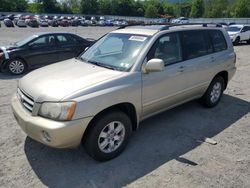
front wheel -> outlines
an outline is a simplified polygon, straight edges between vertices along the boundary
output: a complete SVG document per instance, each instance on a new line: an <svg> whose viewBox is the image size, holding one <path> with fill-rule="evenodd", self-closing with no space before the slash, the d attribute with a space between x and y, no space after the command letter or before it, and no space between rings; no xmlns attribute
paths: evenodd
<svg viewBox="0 0 250 188"><path fill-rule="evenodd" d="M126 114L122 112L110 111L109 113L105 113L100 117L95 120L91 125L91 129L87 133L86 138L84 141L84 145L87 152L90 156L96 160L101 161L106 161L116 157L124 150L128 142L131 131L132 124L130 118Z"/></svg>
<svg viewBox="0 0 250 188"><path fill-rule="evenodd" d="M233 43L233 45L238 45L240 42L240 37L238 36Z"/></svg>
<svg viewBox="0 0 250 188"><path fill-rule="evenodd" d="M8 66L8 71L12 74L17 75L24 74L22 73L26 72L27 68L27 66L25 62L23 60L19 59L13 59L9 61Z"/></svg>
<svg viewBox="0 0 250 188"><path fill-rule="evenodd" d="M211 83L208 88L206 92L202 98L203 103L205 106L210 108L216 106L219 102L222 96L225 86L225 82L222 76L216 76Z"/></svg>

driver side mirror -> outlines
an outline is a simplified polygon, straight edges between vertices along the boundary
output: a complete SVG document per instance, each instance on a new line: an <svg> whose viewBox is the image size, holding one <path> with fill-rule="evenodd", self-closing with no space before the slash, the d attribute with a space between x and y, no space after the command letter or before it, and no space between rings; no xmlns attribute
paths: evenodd
<svg viewBox="0 0 250 188"><path fill-rule="evenodd" d="M163 61L162 59L158 59L154 58L156 59L152 59L147 62L145 66L145 71L146 73L153 72L159 72L163 71L165 66Z"/></svg>

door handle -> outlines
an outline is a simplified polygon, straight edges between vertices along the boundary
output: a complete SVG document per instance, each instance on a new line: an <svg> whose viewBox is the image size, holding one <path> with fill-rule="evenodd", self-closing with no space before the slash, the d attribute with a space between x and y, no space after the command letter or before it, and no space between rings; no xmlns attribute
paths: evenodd
<svg viewBox="0 0 250 188"><path fill-rule="evenodd" d="M185 68L184 66L180 66L178 69L178 72L184 72Z"/></svg>
<svg viewBox="0 0 250 188"><path fill-rule="evenodd" d="M215 57L211 57L211 62L215 62Z"/></svg>

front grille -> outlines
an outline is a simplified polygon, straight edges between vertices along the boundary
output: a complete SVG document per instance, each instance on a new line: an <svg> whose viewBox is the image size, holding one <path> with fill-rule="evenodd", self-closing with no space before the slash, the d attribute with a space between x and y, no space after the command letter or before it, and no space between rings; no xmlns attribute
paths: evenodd
<svg viewBox="0 0 250 188"><path fill-rule="evenodd" d="M21 103L25 109L32 113L34 104L34 100L26 94L23 92L18 88L17 92L17 96Z"/></svg>

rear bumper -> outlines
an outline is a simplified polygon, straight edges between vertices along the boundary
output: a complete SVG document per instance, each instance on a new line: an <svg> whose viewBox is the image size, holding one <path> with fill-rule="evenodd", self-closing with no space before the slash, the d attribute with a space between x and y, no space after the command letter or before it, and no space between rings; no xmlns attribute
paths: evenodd
<svg viewBox="0 0 250 188"><path fill-rule="evenodd" d="M13 112L14 116L22 130L30 137L37 141L49 146L57 148L74 148L80 145L83 135L92 117L85 118L77 120L67 121L61 122L52 120L37 116L33 116L27 111L23 107L15 95L14 95L11 101L11 105Z"/></svg>

